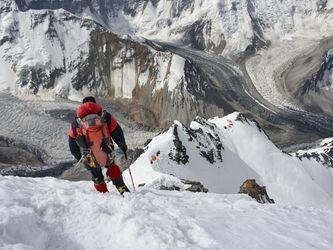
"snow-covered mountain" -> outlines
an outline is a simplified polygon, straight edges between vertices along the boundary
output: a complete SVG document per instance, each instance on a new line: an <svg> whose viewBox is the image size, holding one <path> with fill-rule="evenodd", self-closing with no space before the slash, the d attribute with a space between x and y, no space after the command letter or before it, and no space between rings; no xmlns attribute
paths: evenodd
<svg viewBox="0 0 333 250"><path fill-rule="evenodd" d="M203 114L223 113L222 109L199 100L190 93L187 86L189 81L194 85L201 85L202 78L195 79L192 73L196 68L192 63L153 44L154 48L142 43L137 42L125 37L121 37L104 29L93 21L78 17L62 9L54 10L33 10L21 11L15 1L5 1L0 3L0 14L1 18L0 33L0 90L8 90L16 94L35 94L44 98L57 96L81 101L82 96L89 94L104 97L110 100L122 98L119 108L130 115L134 121L153 127L163 126L176 118L185 122L191 120L197 113Z"/></svg>
<svg viewBox="0 0 333 250"><path fill-rule="evenodd" d="M236 55L240 53L251 51L256 48L269 45L269 40L275 40L294 35L300 36L311 29L322 34L329 31L331 27L332 16L329 11L333 8L333 1L314 1L288 0L287 1L267 0L232 1L218 0L178 0L174 1L166 0L142 0L138 1L126 0L79 1L73 0L67 1L21 0L17 3L21 9L42 9L49 8L54 9L63 8L81 16L88 16L115 32L121 34L132 34L151 39L156 39L164 41L180 42L204 50L226 55Z"/></svg>
<svg viewBox="0 0 333 250"><path fill-rule="evenodd" d="M333 138L325 138L327 139L320 140L316 145L312 145L310 148L306 148L298 151L293 154L301 159L305 158L310 159L314 159L319 162L328 167L329 167L333 168Z"/></svg>
<svg viewBox="0 0 333 250"><path fill-rule="evenodd" d="M294 205L333 208L333 181L332 168L313 158L298 158L280 151L270 140L258 124L237 113L221 118L214 118L208 121L198 117L188 128L176 121L168 131L154 138L147 147L145 152L140 157L131 167L134 178L137 183L153 183L153 185L165 185L165 174L170 174L180 178L199 181L211 191L219 193L237 193L241 184L247 179L255 179L265 186L270 197L278 203L292 204ZM172 181L170 185L176 185Z"/></svg>

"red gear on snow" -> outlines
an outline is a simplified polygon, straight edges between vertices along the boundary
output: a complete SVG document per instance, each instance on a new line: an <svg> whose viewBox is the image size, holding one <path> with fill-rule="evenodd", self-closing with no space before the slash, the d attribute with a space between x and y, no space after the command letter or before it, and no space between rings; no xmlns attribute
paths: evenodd
<svg viewBox="0 0 333 250"><path fill-rule="evenodd" d="M111 180L115 180L119 178L121 176L121 172L119 166L113 163L110 167L108 167L106 174Z"/></svg>
<svg viewBox="0 0 333 250"><path fill-rule="evenodd" d="M107 188L106 182L103 180L101 184L98 184L94 183L94 186L96 190L102 193L104 193L109 192Z"/></svg>

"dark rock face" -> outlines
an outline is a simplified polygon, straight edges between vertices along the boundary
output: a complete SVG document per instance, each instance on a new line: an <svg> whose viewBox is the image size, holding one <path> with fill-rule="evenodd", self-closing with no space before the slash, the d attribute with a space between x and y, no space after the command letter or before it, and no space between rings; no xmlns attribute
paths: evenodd
<svg viewBox="0 0 333 250"><path fill-rule="evenodd" d="M317 10L319 11L322 11L326 9L328 0L317 0L317 4L316 2L317 6Z"/></svg>
<svg viewBox="0 0 333 250"><path fill-rule="evenodd" d="M201 128L195 129L189 128L183 125L174 124L173 127L174 147L169 153L169 158L175 161L179 164L185 165L189 162L189 158L185 144L192 143L198 149L201 156L207 160L211 164L223 162L222 153L223 147L221 139L217 133L212 132L204 132ZM204 119L198 116L194 121L201 125L210 127L214 131L215 127ZM179 133L185 134L188 141L180 138Z"/></svg>
<svg viewBox="0 0 333 250"><path fill-rule="evenodd" d="M35 155L23 149L16 147L10 146L12 147L1 147L0 145L0 168L13 167L11 166L20 165L28 165L41 166L42 164Z"/></svg>
<svg viewBox="0 0 333 250"><path fill-rule="evenodd" d="M333 75L333 50L330 50L324 55L323 62L318 72L315 73L311 78L311 79L306 80L303 86L297 91L296 96L297 97L303 96L303 95L307 94L312 91L319 93L326 87L331 87L333 83L332 82L329 75Z"/></svg>
<svg viewBox="0 0 333 250"><path fill-rule="evenodd" d="M314 150L310 149L305 149L306 152L308 150L308 152L302 153L295 153L295 156L299 158L301 160L306 158L307 159L314 159L318 162L319 162L328 167L329 167L333 168L333 138L332 140L328 140L313 148Z"/></svg>
<svg viewBox="0 0 333 250"><path fill-rule="evenodd" d="M255 5L252 0L247 0L247 10L251 19L251 22L254 33L252 40L252 42L246 49L244 53L244 56L250 56L254 54L258 50L268 48L270 45L270 41L269 41L264 38L263 29L265 26L264 22L257 16L255 8Z"/></svg>
<svg viewBox="0 0 333 250"><path fill-rule="evenodd" d="M194 192L200 192L207 193L208 191L208 189L204 187L204 185L199 182L182 179L181 182L186 185L189 185L189 187L185 189L185 191ZM161 190L172 191L179 191L181 190L180 187L179 187L175 185L169 186L162 185L158 188ZM144 183L137 185L140 187L144 187L145 185L145 183Z"/></svg>
<svg viewBox="0 0 333 250"><path fill-rule="evenodd" d="M175 152L170 152L169 154L169 158L175 161L179 164L183 164L184 165L189 162L188 161L189 157L186 153L186 149L182 142L179 138L178 133L178 125L174 125L173 132L174 137L175 139L173 140L175 148Z"/></svg>
<svg viewBox="0 0 333 250"><path fill-rule="evenodd" d="M219 40L223 41L220 44L215 44L210 40L211 32L211 28L212 24L211 21L203 20L198 20L192 24L187 27L184 28L184 37L182 40L183 43L192 47L199 50L210 51L211 51L217 54L221 54L226 44L224 40L223 40L223 36L221 33L221 39Z"/></svg>
<svg viewBox="0 0 333 250"><path fill-rule="evenodd" d="M43 159L47 156L45 152L40 148L18 141L8 138L1 136L0 137L0 147L4 147L2 148L8 152L6 154L2 153L1 160L8 163L12 162L19 161L19 163L24 163L24 159L23 158L20 162L20 156L16 154L23 154L28 157L26 158L27 162L31 161L35 163L39 163L36 165L40 165L44 163Z"/></svg>
<svg viewBox="0 0 333 250"><path fill-rule="evenodd" d="M275 203L273 199L270 199L267 193L266 188L258 185L254 179L249 179L244 182L240 188L240 192L238 193L246 194L255 199L260 203Z"/></svg>
<svg viewBox="0 0 333 250"><path fill-rule="evenodd" d="M187 180L182 180L183 183L187 185L191 185L190 187L186 189L187 191L194 192L202 192L207 193L208 191L208 189L203 186L200 182L191 181Z"/></svg>
<svg viewBox="0 0 333 250"><path fill-rule="evenodd" d="M216 162L223 162L222 155L222 151L224 148L222 144L221 138L216 134L206 133L206 134L208 141L211 141L214 146L214 148L207 148L206 146L199 143L201 149L200 152L201 156L205 158L212 164ZM215 127L214 125L209 123L204 119L200 117L197 117L194 121L202 125L210 127L214 132ZM204 134L203 131L199 129L200 130L196 130L188 131L188 134L193 134L197 133L201 136L205 136L205 132Z"/></svg>
<svg viewBox="0 0 333 250"><path fill-rule="evenodd" d="M308 79L304 81L300 82L300 86L295 91L294 95L305 108L310 111L315 113L324 115L328 117L333 117L333 108L332 104L333 100L333 94L332 90L333 86L333 49L330 49L323 55L322 62L318 70Z"/></svg>

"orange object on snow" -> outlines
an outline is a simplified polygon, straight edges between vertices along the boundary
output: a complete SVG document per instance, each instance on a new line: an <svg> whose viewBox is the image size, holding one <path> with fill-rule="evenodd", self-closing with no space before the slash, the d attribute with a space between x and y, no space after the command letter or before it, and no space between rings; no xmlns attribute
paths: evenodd
<svg viewBox="0 0 333 250"><path fill-rule="evenodd" d="M151 159L153 162L157 160L157 156L156 155L152 155L151 158Z"/></svg>

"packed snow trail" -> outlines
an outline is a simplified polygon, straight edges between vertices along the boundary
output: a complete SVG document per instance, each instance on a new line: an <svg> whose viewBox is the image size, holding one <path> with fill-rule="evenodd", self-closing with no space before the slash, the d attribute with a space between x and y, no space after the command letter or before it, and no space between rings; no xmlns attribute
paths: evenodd
<svg viewBox="0 0 333 250"><path fill-rule="evenodd" d="M330 249L333 244L333 237L331 231L333 224L333 211L312 209L292 206L271 205L261 205L244 195L232 195L210 194L142 189L135 193L126 194L125 198L121 197L115 189L106 194L97 193L93 188L91 182L74 182L64 181L53 178L42 178L38 179L14 177L0 177L0 248L11 249L195 249Z"/></svg>

